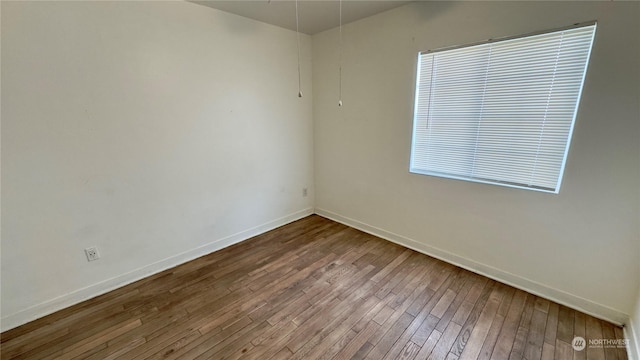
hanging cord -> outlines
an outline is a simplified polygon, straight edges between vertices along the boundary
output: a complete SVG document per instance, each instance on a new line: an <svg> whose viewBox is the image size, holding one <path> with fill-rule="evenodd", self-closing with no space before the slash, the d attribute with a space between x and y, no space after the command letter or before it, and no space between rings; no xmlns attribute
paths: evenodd
<svg viewBox="0 0 640 360"><path fill-rule="evenodd" d="M342 105L342 0L339 0L339 97L338 106L341 107Z"/></svg>
<svg viewBox="0 0 640 360"><path fill-rule="evenodd" d="M303 97L301 86L301 78L300 57L300 44L299 23L298 4L298 0L295 1L296 19L296 25L297 47L297 60L298 82L298 97L301 98Z"/></svg>

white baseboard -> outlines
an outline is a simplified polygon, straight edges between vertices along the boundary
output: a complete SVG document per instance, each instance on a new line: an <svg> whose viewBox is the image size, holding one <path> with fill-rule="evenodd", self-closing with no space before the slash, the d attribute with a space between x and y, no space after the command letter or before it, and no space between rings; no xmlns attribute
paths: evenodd
<svg viewBox="0 0 640 360"><path fill-rule="evenodd" d="M630 316L629 320L624 328L624 337L630 341L627 348L628 360L640 360L640 324L635 324Z"/></svg>
<svg viewBox="0 0 640 360"><path fill-rule="evenodd" d="M316 208L314 213L362 231L398 244L449 263L528 292L612 323L619 325L629 322L629 316L620 311L608 307L566 292L481 263L420 242L376 227L357 220L340 215L327 210Z"/></svg>
<svg viewBox="0 0 640 360"><path fill-rule="evenodd" d="M313 214L313 208L307 208L288 215L226 237L148 265L129 272L74 291L59 297L41 303L5 317L0 320L0 328L3 332L68 307L103 294L152 275L237 243L307 216Z"/></svg>

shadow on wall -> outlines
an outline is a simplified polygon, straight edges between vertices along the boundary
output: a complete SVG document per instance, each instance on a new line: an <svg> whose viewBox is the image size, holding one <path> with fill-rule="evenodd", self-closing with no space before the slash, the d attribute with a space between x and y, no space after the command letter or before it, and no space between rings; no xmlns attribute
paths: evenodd
<svg viewBox="0 0 640 360"><path fill-rule="evenodd" d="M455 7L459 5L458 2L452 1L439 1L435 2L427 1L417 1L411 3L412 10L411 12L414 16L416 23L426 22Z"/></svg>
<svg viewBox="0 0 640 360"><path fill-rule="evenodd" d="M226 0L186 0L192 3L226 12L243 15L237 15L268 23L275 24L288 29L295 30L296 22L294 0L244 0L242 6L238 6L238 0L230 1ZM457 6L457 2L435 2L388 0L358 0L354 1L346 0L342 2L343 25L364 17L373 16L378 12L392 11L394 7L410 4L414 7L412 11L416 16L416 23L426 22L450 8ZM311 35L337 27L339 21L338 8L339 0L300 0L300 32ZM237 22L225 17L224 21L231 32L238 33L249 33L257 31L258 25L252 22ZM388 3L399 3L391 8Z"/></svg>
<svg viewBox="0 0 640 360"><path fill-rule="evenodd" d="M212 21L218 21L223 23L230 33L237 34L254 34L260 31L260 27L257 22L251 21L237 21L237 18L229 16L225 16L223 17L211 17ZM195 1L186 0L189 2L203 6L215 9L217 9L208 5L212 0L206 1ZM227 12L223 7L218 10ZM266 0L263 2L267 3Z"/></svg>

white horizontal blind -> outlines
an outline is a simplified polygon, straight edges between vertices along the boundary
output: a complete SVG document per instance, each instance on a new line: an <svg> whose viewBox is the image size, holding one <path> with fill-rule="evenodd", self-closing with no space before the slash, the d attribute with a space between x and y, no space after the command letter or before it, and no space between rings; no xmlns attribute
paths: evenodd
<svg viewBox="0 0 640 360"><path fill-rule="evenodd" d="M430 53L419 54L412 153L410 168L411 172L549 191L558 193L595 30L595 24L565 30Z"/></svg>

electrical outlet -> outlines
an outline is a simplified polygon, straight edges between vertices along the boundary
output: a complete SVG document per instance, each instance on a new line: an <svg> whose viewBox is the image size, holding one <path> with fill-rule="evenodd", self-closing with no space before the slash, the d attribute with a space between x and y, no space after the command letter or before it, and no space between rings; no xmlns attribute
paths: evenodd
<svg viewBox="0 0 640 360"><path fill-rule="evenodd" d="M100 256L98 252L97 247L92 247L84 249L87 259L89 262L97 260L101 257Z"/></svg>
<svg viewBox="0 0 640 360"><path fill-rule="evenodd" d="M302 196L305 197L308 195L308 190L306 187L302 189Z"/></svg>

